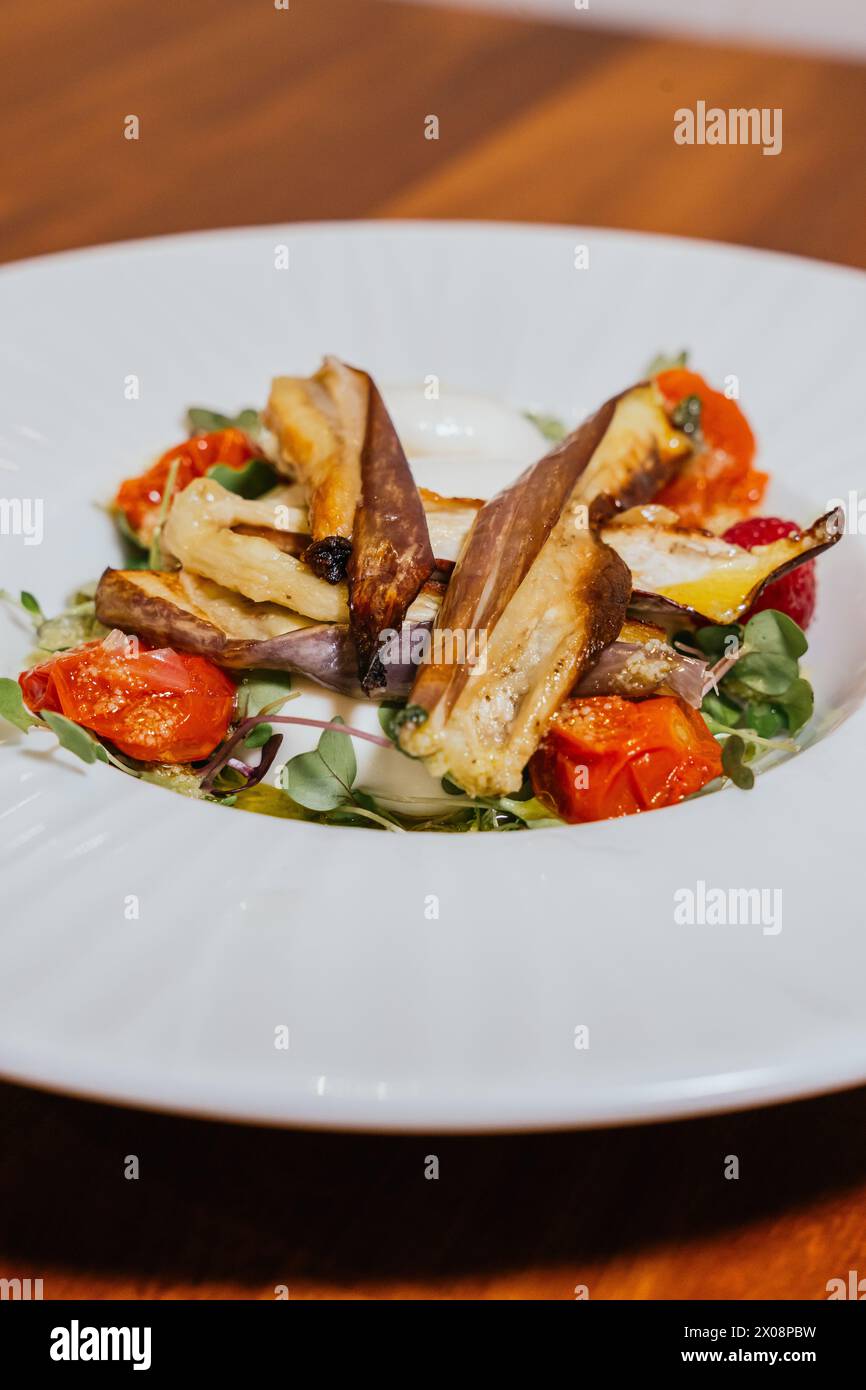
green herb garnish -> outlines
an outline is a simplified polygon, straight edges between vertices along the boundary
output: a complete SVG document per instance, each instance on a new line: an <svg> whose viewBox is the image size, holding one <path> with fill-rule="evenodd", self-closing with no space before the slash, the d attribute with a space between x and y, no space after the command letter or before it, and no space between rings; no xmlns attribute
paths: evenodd
<svg viewBox="0 0 866 1390"><path fill-rule="evenodd" d="M673 408L670 419L674 426L690 437L697 437L701 430L702 403L699 396L692 394L685 397Z"/></svg>
<svg viewBox="0 0 866 1390"><path fill-rule="evenodd" d="M523 416L537 428L544 438L554 443L561 442L568 434L568 428L562 420L555 416L549 414L525 411Z"/></svg>
<svg viewBox="0 0 866 1390"><path fill-rule="evenodd" d="M789 737L799 731L813 715L814 697L810 683L799 674L799 658L809 649L805 634L789 616L775 610L765 610L748 621L744 627L735 624L706 626L691 634L678 634L677 639L698 648L716 663L709 673L718 672L713 688L706 692L701 709L710 730L723 741L723 765L726 775L741 789L751 789L755 775L746 765L758 756L793 748Z"/></svg>
<svg viewBox="0 0 866 1390"><path fill-rule="evenodd" d="M669 354L659 353L651 361L645 369L644 375L651 378L665 371L687 367L690 352L685 349L676 354Z"/></svg>
<svg viewBox="0 0 866 1390"><path fill-rule="evenodd" d="M278 481L278 476L273 466L265 459L257 457L249 460L243 467L233 468L225 464L217 463L207 470L207 476L215 481L226 490L249 500L255 500L275 487Z"/></svg>
<svg viewBox="0 0 866 1390"><path fill-rule="evenodd" d="M206 408L190 407L187 413L187 423L190 434L214 432L230 428L237 428L249 433L259 428L261 423L259 412L252 408L245 408L233 417Z"/></svg>
<svg viewBox="0 0 866 1390"><path fill-rule="evenodd" d="M39 723L30 713L24 703L21 688L17 680L5 677L0 679L0 716L17 728L25 732Z"/></svg>

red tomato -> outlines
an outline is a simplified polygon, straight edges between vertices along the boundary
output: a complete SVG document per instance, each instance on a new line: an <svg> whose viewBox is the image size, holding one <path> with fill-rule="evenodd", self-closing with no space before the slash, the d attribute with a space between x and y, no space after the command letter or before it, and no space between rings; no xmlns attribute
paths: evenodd
<svg viewBox="0 0 866 1390"><path fill-rule="evenodd" d="M203 476L217 463L233 468L241 468L254 456L255 450L244 432L234 427L195 436L169 450L143 474L122 483L114 500L114 507L123 512L130 529L146 544L151 540L158 518L168 475L174 461L178 461L174 491L181 491L197 478Z"/></svg>
<svg viewBox="0 0 866 1390"><path fill-rule="evenodd" d="M207 659L166 648L153 649L130 638L126 644L95 642L59 654L18 677L25 702L34 714L47 709L61 714L114 743L120 751L137 760L176 763L205 759L225 737L234 709L236 688L226 675Z"/></svg>
<svg viewBox="0 0 866 1390"><path fill-rule="evenodd" d="M682 367L658 374L656 383L668 409L672 410L686 397L694 395L701 400L701 428L704 445L653 501L675 510L684 524L719 530L754 511L762 500L769 476L754 469L755 439L748 422L736 402L710 387L700 375Z"/></svg>
<svg viewBox="0 0 866 1390"><path fill-rule="evenodd" d="M537 797L570 823L616 817L674 804L722 774L721 751L699 713L674 697L660 696L637 702L614 696L596 696L568 701L558 712L542 744L530 762L530 776Z"/></svg>

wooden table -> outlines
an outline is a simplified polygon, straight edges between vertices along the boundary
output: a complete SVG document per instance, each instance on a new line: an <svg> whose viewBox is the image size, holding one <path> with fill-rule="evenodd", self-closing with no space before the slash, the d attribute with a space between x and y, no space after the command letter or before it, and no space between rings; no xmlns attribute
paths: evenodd
<svg viewBox="0 0 866 1390"><path fill-rule="evenodd" d="M365 0L292 0L289 12L221 0L193 6L157 0L139 6L92 0L65 7L6 0L0 123L0 259L10 259L90 243L211 226L336 217L465 217L584 222L719 238L864 265L862 169L866 163L866 72L859 66L542 25ZM866 1268L866 1091L732 1117L597 1133L500 1138L348 1137L259 1130L156 1116L3 1086L0 1091L0 1276L44 1278L45 1296L271 1298L280 1283L296 1298L572 1298L579 1283L595 1298L825 1297L827 1280ZM701 98L719 106L782 106L785 150L772 160L750 146L707 151L673 144L673 109ZM124 1155L140 1157L140 1181L123 1180ZM740 1156L741 1178L724 1180L725 1155ZM424 1180L424 1159L440 1156L440 1181ZM425 116L439 116L440 140L423 139ZM140 117L140 140L122 138L127 115Z"/></svg>

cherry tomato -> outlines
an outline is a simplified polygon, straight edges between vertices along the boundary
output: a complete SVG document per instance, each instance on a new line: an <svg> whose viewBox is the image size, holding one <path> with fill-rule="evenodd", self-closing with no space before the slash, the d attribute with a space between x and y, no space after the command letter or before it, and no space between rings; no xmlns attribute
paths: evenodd
<svg viewBox="0 0 866 1390"><path fill-rule="evenodd" d="M133 639L93 642L58 655L18 676L25 702L34 714L47 709L61 714L112 742L122 752L137 760L176 763L205 759L225 737L234 710L236 687L222 671L205 658L165 648L154 649Z"/></svg>
<svg viewBox="0 0 866 1390"><path fill-rule="evenodd" d="M144 473L121 484L114 500L114 507L123 513L130 528L143 543L149 543L158 519L167 478L174 462L178 463L174 488L178 493L216 464L223 464L231 468L242 468L256 453L246 434L237 428L232 427L223 430L197 435L170 449Z"/></svg>
<svg viewBox="0 0 866 1390"><path fill-rule="evenodd" d="M530 776L537 797L570 823L618 817L674 804L722 774L720 749L699 713L674 697L660 696L633 702L617 696L594 696L567 702L557 713L544 740L530 762Z"/></svg>
<svg viewBox="0 0 866 1390"><path fill-rule="evenodd" d="M672 410L688 396L697 396L701 402L701 429L704 446L654 500L677 512L684 525L721 529L755 510L762 500L769 476L754 469L755 439L748 422L736 402L710 387L700 375L682 367L659 373L656 383L668 410Z"/></svg>

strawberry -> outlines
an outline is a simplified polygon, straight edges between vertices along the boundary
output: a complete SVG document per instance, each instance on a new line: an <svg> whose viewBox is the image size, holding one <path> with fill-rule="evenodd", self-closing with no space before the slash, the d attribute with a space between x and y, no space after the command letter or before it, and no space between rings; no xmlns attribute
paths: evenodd
<svg viewBox="0 0 866 1390"><path fill-rule="evenodd" d="M807 628L814 614L816 598L815 561L804 564L764 588L749 611L748 617L769 608L785 613L803 629ZM726 530L723 538L746 549L768 544L798 532L799 528L795 523L772 517L757 517L738 522Z"/></svg>

